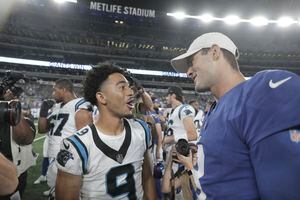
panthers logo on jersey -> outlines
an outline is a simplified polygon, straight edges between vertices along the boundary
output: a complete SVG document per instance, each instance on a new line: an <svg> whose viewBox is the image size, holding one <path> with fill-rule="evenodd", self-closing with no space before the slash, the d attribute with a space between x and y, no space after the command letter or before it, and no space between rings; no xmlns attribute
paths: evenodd
<svg viewBox="0 0 300 200"><path fill-rule="evenodd" d="M123 133L117 136L108 136L101 132L93 125L87 126L77 132L72 136L65 139L61 146L60 157L58 157L56 163L59 169L65 172L75 175L82 176L81 199L89 199L93 198L98 199L143 199L142 178L142 168L145 153L151 143L150 131L146 123L140 120L134 119L124 119L124 123L125 129ZM71 153L71 158L69 153Z"/></svg>

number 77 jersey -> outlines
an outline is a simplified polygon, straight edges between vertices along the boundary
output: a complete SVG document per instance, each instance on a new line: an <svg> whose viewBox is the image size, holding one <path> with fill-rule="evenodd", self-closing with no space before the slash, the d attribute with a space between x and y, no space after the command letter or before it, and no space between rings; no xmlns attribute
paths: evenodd
<svg viewBox="0 0 300 200"><path fill-rule="evenodd" d="M50 122L50 126L51 128L49 132L49 148L48 146L49 157L55 158L60 148L60 144L63 139L70 136L77 131L75 121L75 113L81 109L91 110L92 107L91 104L84 99L82 98L76 98L63 105L62 103L55 104L53 111L48 117L48 118Z"/></svg>

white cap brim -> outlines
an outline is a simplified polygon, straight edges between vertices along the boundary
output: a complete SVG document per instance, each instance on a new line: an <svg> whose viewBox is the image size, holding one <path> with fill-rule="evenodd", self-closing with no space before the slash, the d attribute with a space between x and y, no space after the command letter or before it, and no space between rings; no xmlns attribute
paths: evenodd
<svg viewBox="0 0 300 200"><path fill-rule="evenodd" d="M181 73L186 73L189 67L188 65L189 65L187 61L188 57L189 57L194 54L201 50L202 49L198 49L193 51L187 52L185 53L176 57L171 60L171 64L176 71L176 72Z"/></svg>

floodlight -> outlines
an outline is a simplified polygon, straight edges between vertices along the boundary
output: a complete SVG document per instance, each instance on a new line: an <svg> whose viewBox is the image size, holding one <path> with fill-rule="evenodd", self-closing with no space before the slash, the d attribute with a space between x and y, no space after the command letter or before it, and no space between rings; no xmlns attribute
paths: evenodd
<svg viewBox="0 0 300 200"><path fill-rule="evenodd" d="M255 26L264 26L268 24L269 22L270 21L266 18L262 16L258 16L256 17L252 17L254 18L250 19L250 23Z"/></svg>
<svg viewBox="0 0 300 200"><path fill-rule="evenodd" d="M210 23L209 22L213 21L214 17L210 14L204 14L200 16L199 15L199 19L206 23Z"/></svg>
<svg viewBox="0 0 300 200"><path fill-rule="evenodd" d="M283 27L287 27L294 23L297 23L295 20L290 17L284 16L286 17L282 17L279 19L277 21L278 26Z"/></svg>
<svg viewBox="0 0 300 200"><path fill-rule="evenodd" d="M175 17L177 19L181 20L185 18L185 13L183 12L175 12L177 13L173 13L173 17Z"/></svg>
<svg viewBox="0 0 300 200"><path fill-rule="evenodd" d="M234 15L231 15L227 16L223 19L226 24L231 25L235 25L241 22L241 20L238 16Z"/></svg>

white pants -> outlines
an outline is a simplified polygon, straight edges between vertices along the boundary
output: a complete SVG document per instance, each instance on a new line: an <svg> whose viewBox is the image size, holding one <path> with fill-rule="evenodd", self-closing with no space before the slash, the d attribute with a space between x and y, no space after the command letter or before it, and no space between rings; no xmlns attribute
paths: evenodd
<svg viewBox="0 0 300 200"><path fill-rule="evenodd" d="M47 179L47 183L50 188L55 187L55 184L58 170L55 162L55 158L49 158L49 165L48 170L46 175Z"/></svg>

